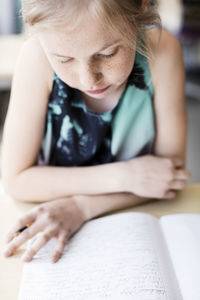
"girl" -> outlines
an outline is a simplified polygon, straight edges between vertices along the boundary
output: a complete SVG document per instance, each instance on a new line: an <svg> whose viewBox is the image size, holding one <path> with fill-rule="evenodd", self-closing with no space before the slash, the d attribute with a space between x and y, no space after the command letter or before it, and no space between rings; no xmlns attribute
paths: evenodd
<svg viewBox="0 0 200 300"><path fill-rule="evenodd" d="M24 20L32 30L32 35L25 43L18 61L13 81L10 103L4 129L3 144L2 175L5 188L12 197L24 201L44 202L20 218L8 234L6 256L12 255L18 247L41 231L42 233L24 255L24 261L30 261L40 248L52 237L57 237L57 245L51 259L55 263L61 255L67 239L87 221L104 213L134 205L155 198L165 199L174 197L177 191L183 189L190 174L185 169L186 127L186 119L184 95L184 70L181 49L177 40L169 33L160 29L156 5L152 1L132 0L71 0L22 0L22 8ZM27 224L31 225L14 239L17 231Z"/></svg>

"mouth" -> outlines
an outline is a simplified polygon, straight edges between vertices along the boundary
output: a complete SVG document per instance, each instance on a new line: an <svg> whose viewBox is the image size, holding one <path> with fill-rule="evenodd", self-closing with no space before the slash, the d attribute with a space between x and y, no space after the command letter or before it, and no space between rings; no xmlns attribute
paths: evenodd
<svg viewBox="0 0 200 300"><path fill-rule="evenodd" d="M110 85L102 89L92 90L88 90L85 92L92 94L100 94L104 92L111 87L110 86Z"/></svg>

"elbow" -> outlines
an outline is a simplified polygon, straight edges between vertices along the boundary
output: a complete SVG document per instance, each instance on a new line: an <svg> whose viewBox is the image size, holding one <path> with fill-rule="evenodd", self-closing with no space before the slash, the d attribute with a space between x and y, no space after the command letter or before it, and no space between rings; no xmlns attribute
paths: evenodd
<svg viewBox="0 0 200 300"><path fill-rule="evenodd" d="M40 194L34 184L32 186L32 180L30 180L30 178L26 176L26 170L19 173L12 175L13 176L6 174L2 174L2 180L4 192L13 199L19 201L19 202L32 203L44 202L47 199L41 198L41 194Z"/></svg>
<svg viewBox="0 0 200 300"><path fill-rule="evenodd" d="M13 182L12 184L10 180L7 180L3 178L2 181L3 189L6 195L10 196L10 197L15 199L18 200L15 194L15 192L13 186Z"/></svg>
<svg viewBox="0 0 200 300"><path fill-rule="evenodd" d="M11 193L12 185L11 180L4 175L4 173L3 171L2 178L2 185L4 193L12 197L12 191Z"/></svg>
<svg viewBox="0 0 200 300"><path fill-rule="evenodd" d="M13 182L12 183L9 181L7 181L3 180L3 189L6 195L10 196L12 199L16 199L15 200L24 202L25 201L18 190L17 192L15 188L14 186L15 186Z"/></svg>
<svg viewBox="0 0 200 300"><path fill-rule="evenodd" d="M3 176L2 177L2 181L3 189L6 195L10 196L11 198L21 202L30 202L30 200L24 197L23 189L19 183L18 184L18 180L17 176L11 179L12 178L7 178Z"/></svg>

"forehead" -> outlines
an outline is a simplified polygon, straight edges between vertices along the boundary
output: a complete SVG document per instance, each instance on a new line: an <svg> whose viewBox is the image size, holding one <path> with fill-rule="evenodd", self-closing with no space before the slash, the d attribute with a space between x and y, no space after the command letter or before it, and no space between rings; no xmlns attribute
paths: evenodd
<svg viewBox="0 0 200 300"><path fill-rule="evenodd" d="M57 53L62 55L71 56L87 56L98 51L108 44L113 44L118 40L122 41L122 38L118 32L114 32L110 30L105 30L105 29L101 22L96 19L92 18L88 18L83 20L79 26L75 29L71 31L66 28L50 29L43 31L39 32L39 38L45 50L51 53Z"/></svg>

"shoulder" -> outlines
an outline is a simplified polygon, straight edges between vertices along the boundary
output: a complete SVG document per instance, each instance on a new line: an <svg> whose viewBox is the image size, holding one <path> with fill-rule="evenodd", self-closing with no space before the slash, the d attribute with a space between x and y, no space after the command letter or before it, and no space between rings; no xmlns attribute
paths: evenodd
<svg viewBox="0 0 200 300"><path fill-rule="evenodd" d="M152 58L156 64L157 59L162 59L164 58L170 60L174 58L175 57L179 57L182 52L181 46L180 43L177 38L167 31L166 30L150 29L151 30L147 30L147 41L149 44L150 48L152 52Z"/></svg>
<svg viewBox="0 0 200 300"><path fill-rule="evenodd" d="M30 115L34 110L36 114L40 110L42 117L44 117L49 100L49 96L51 92L53 81L53 71L39 43L38 39L34 35L25 41L20 52L17 62L12 82L10 102L10 111L16 111L19 107L23 108L23 112L30 117Z"/></svg>
<svg viewBox="0 0 200 300"><path fill-rule="evenodd" d="M28 78L34 77L35 78L31 78L35 81L42 81L46 86L49 91L51 91L53 79L53 75L54 73L52 68L40 44L38 37L34 35L26 39L23 45L19 56L18 61L16 68L16 73L18 68L19 69L22 77L27 77L25 76L29 75Z"/></svg>
<svg viewBox="0 0 200 300"><path fill-rule="evenodd" d="M161 76L166 79L170 77L175 72L179 72L184 74L184 67L182 49L180 43L177 38L172 35L172 34L165 30L152 29L147 31L147 40L149 44L151 52L149 62L151 74L155 85L160 81Z"/></svg>
<svg viewBox="0 0 200 300"><path fill-rule="evenodd" d="M147 38L150 43L150 45L152 48L155 54L163 53L168 49L169 51L172 46L174 48L172 49L181 50L181 47L179 42L177 38L176 37L166 30L162 29L161 30L157 29L150 29L146 31Z"/></svg>

